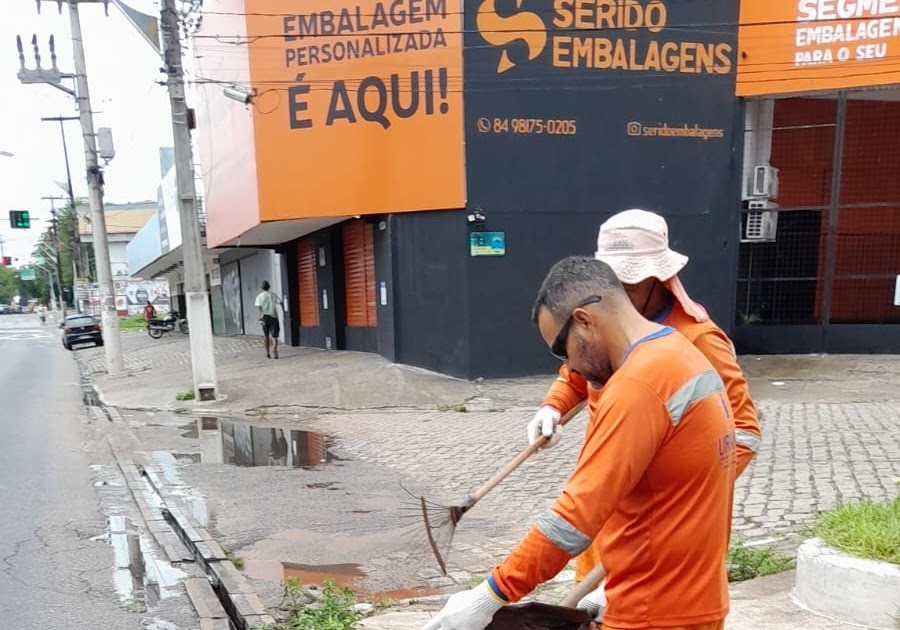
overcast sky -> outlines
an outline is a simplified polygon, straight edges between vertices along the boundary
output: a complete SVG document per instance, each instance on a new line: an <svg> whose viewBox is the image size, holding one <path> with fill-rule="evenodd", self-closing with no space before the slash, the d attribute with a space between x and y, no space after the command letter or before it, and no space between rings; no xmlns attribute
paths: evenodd
<svg viewBox="0 0 900 630"><path fill-rule="evenodd" d="M63 196L65 192L54 183L66 181L59 123L40 121L42 116L76 116L73 98L47 85L21 85L17 77L19 62L15 44L16 34L22 35L27 67L34 68L31 34L38 34L43 68L50 66L48 37L55 34L58 65L63 72L73 72L68 6L59 15L56 0L43 0L39 15L34 0L1 0L0 23L0 150L12 153L14 157L0 157L0 228L4 254L19 258L18 265L29 259L34 241L46 227L49 216L49 202L40 200L42 196ZM166 88L155 83L164 77L159 73L161 62L155 52L111 3L107 18L100 3L79 5L86 52L86 62L96 128L111 127L117 156L105 169L105 201L122 202L156 199L156 190L160 180L158 148L171 145L172 132ZM75 195L86 197L84 150L78 121L64 122ZM7 216L10 209L28 209L33 217L32 230L11 230ZM125 0L131 6L148 14L159 15L158 0Z"/></svg>

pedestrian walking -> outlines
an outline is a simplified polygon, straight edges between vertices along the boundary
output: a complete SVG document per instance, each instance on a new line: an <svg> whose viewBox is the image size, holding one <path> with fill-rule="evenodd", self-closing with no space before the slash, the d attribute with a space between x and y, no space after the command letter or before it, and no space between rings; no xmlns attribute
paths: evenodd
<svg viewBox="0 0 900 630"><path fill-rule="evenodd" d="M672 328L644 319L608 264L590 257L570 257L555 264L541 286L532 317L551 352L602 392L591 411L583 445L574 470L559 496L512 552L480 585L454 595L423 630L483 630L503 604L518 601L541 583L554 576L597 538L601 545L607 576L603 629L612 630L624 628L722 630L729 606L725 563L730 532L735 468L735 447L732 414L720 376L700 350ZM599 588L580 602L578 606L595 612Z"/></svg>
<svg viewBox="0 0 900 630"><path fill-rule="evenodd" d="M611 267L639 313L648 319L673 328L687 338L712 364L724 382L734 419L737 448L737 475L741 474L753 458L761 441L761 428L745 377L738 363L731 340L710 318L703 306L691 299L677 275L687 265L688 257L669 248L667 223L662 216L642 210L635 209L618 213L602 224L599 231L595 256ZM529 443L542 434L549 438L551 446L559 441L559 433L555 429L561 417L586 397L592 414L599 405L602 383L595 386L564 363L560 368L558 377L552 384L542 404L527 427ZM600 562L599 547L591 547L575 562L576 582L582 579Z"/></svg>
<svg viewBox="0 0 900 630"><path fill-rule="evenodd" d="M277 305L282 303L281 299L269 290L270 286L269 281L263 281L261 285L261 292L256 296L255 303L259 321L262 327L267 358L279 359L278 350L278 345L280 333L280 324L277 312Z"/></svg>
<svg viewBox="0 0 900 630"><path fill-rule="evenodd" d="M156 317L157 313L155 308L151 301L147 300L143 310L144 319L148 322Z"/></svg>

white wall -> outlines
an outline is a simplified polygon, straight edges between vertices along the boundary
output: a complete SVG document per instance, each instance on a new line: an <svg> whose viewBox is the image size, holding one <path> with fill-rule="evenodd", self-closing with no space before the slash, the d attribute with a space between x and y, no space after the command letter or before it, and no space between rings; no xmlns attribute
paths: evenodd
<svg viewBox="0 0 900 630"><path fill-rule="evenodd" d="M239 260L245 334L256 335L262 334L256 313L255 300L263 280L268 280L274 293L283 298L281 291L282 284L281 275L281 255L275 253L271 250L259 250L256 254ZM284 342L285 336L283 313L279 307L279 318L281 322L281 329L280 340Z"/></svg>
<svg viewBox="0 0 900 630"><path fill-rule="evenodd" d="M111 270L114 279L117 276L128 276L128 263L127 250L128 242L108 242Z"/></svg>

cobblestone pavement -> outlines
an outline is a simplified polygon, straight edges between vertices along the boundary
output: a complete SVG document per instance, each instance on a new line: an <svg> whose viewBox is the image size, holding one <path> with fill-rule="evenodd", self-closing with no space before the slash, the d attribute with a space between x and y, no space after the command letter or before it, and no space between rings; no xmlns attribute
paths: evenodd
<svg viewBox="0 0 900 630"><path fill-rule="evenodd" d="M807 526L818 512L845 502L862 499L884 500L896 496L898 489L893 479L900 477L900 404L878 403L829 404L823 403L785 404L763 400L758 404L763 416L764 440L758 457L737 483L734 510L734 532L749 541L780 539ZM527 417L520 412L489 413L431 413L354 414L352 418L324 415L316 421L317 428L338 438L338 446L360 460L381 464L424 487L433 488L435 502L458 503L526 445L523 425ZM535 455L464 517L458 528L452 554L453 562L470 570L486 569L507 553L540 512L556 497L576 459L584 423L584 415L566 428L561 445Z"/></svg>
<svg viewBox="0 0 900 630"><path fill-rule="evenodd" d="M415 507L415 497L406 495L400 484L438 504L457 504L526 446L524 426L552 377L471 383L396 366L372 356L284 348L285 361L265 362L255 337L217 337L215 341L221 382L238 412L266 407L253 423L316 431L332 437L339 464L316 471L247 469L179 460L187 482L219 510L212 527L229 547L242 553L297 561L330 564L347 561L328 554L353 553L382 574L399 575L409 563L428 584L441 585L433 561L395 541L400 501ZM805 357L752 363L757 375L751 384L762 418L764 437L759 456L736 484L734 534L754 542L771 540L790 548L818 512L855 499L888 499L899 491L893 480L900 475L900 404L896 363L888 359L847 359ZM544 508L556 497L577 458L585 421L584 413L564 429L562 444L532 457L466 515L460 523L449 556L450 568L464 584L469 573L483 573L506 555ZM139 386L162 403L175 400L159 374L189 372L189 347L183 335L169 335L158 341L140 333L123 334L126 364L131 373L145 371ZM170 434L190 419L163 413L153 417L134 416L133 422L147 451L168 450L200 458L197 441ZM75 352L86 373L103 375L105 361L102 347ZM138 379L97 377L101 388L136 389ZM285 538L301 533L312 535L288 553ZM456 407L446 403L465 401L468 412L445 411ZM182 390L189 377L182 374L171 380ZM322 479L336 486L320 490Z"/></svg>
<svg viewBox="0 0 900 630"><path fill-rule="evenodd" d="M150 370L191 364L190 347L184 336L179 333L165 335L156 341L143 331L122 331L121 336L125 369L133 371ZM259 339L247 336L214 336L215 353L216 357L231 357L244 354L261 347ZM104 347L78 348L75 352L76 358L82 365L87 374L99 374L107 372Z"/></svg>

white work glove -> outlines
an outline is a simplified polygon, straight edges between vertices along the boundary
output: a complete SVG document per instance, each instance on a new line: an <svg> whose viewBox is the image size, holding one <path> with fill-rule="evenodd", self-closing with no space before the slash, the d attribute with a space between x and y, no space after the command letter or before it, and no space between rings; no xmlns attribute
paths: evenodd
<svg viewBox="0 0 900 630"><path fill-rule="evenodd" d="M452 595L441 611L424 626L423 630L482 630L488 626L492 620L495 613L504 605L498 597L493 594L486 580L485 581L474 588Z"/></svg>
<svg viewBox="0 0 900 630"><path fill-rule="evenodd" d="M559 423L561 418L560 412L550 405L542 405L537 411L532 419L527 426L527 432L529 445L533 444L541 434L547 437L548 441L543 448L549 448L556 445L560 439Z"/></svg>
<svg viewBox="0 0 900 630"><path fill-rule="evenodd" d="M597 621L601 620L607 601L605 597L605 586L602 582L599 587L589 593L578 602L576 608L581 609L586 611Z"/></svg>

